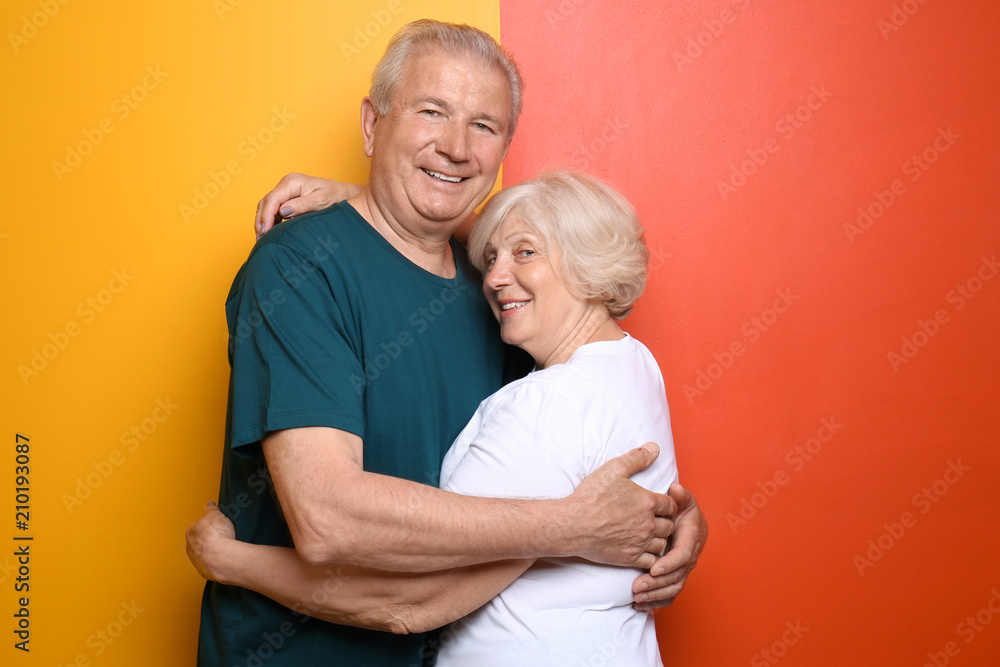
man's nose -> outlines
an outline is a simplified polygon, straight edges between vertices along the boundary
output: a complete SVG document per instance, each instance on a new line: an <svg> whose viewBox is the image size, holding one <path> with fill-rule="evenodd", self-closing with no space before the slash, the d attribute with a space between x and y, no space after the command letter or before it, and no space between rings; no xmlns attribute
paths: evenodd
<svg viewBox="0 0 1000 667"><path fill-rule="evenodd" d="M452 162L463 162L469 159L469 139L467 129L463 123L455 122L449 122L442 129L441 134L436 143L436 147L439 153L443 154Z"/></svg>

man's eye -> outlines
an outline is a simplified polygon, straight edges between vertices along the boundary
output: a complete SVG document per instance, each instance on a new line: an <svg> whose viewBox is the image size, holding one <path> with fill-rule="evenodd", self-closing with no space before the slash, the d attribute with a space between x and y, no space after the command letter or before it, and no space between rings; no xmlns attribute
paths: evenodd
<svg viewBox="0 0 1000 667"><path fill-rule="evenodd" d="M475 123L474 125L477 129L492 133L493 133L493 128L483 123Z"/></svg>

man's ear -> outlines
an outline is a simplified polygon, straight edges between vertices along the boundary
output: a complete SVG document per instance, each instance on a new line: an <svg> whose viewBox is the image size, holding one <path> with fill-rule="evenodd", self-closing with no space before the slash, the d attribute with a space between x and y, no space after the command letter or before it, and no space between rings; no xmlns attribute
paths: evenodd
<svg viewBox="0 0 1000 667"><path fill-rule="evenodd" d="M378 116L373 103L370 97L365 97L362 102L361 111L361 121L364 144L364 150L366 157L371 158L373 154L375 138L375 132Z"/></svg>

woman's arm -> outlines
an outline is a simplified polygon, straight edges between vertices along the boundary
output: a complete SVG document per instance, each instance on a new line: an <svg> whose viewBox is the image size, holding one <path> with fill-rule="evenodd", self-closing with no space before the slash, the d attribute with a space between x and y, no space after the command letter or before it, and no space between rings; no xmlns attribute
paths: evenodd
<svg viewBox="0 0 1000 667"><path fill-rule="evenodd" d="M426 573L393 573L341 565L312 566L303 562L293 549L237 542L232 524L215 505L206 506L205 515L186 531L188 557L203 576L220 583L244 587L266 596L293 610L337 624L404 634L428 631L463 617L486 603L522 574L534 561L530 559L510 560Z"/></svg>
<svg viewBox="0 0 1000 667"><path fill-rule="evenodd" d="M356 197L362 192L363 185L344 183L297 173L289 173L268 193L258 203L254 227L258 238L283 219L329 207L336 203Z"/></svg>

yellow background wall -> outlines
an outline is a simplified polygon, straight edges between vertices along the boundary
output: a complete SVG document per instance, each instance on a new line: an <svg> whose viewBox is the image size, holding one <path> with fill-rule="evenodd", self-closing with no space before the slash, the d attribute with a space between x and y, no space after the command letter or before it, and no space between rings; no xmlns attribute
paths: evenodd
<svg viewBox="0 0 1000 667"><path fill-rule="evenodd" d="M291 169L361 181L368 167L361 150L358 113L372 67L390 36L405 22L426 16L478 25L499 38L499 9L494 1L418 0L272 3L230 0L154 4L98 1L7 0L0 11L0 65L4 91L2 192L7 214L0 221L0 275L5 289L0 434L0 665L193 665L202 582L184 557L183 530L217 494L228 377L223 303L232 278L252 245L255 202ZM30 438L30 515L25 531L15 525L15 474L17 433ZM29 598L30 653L14 649L20 597ZM18 593L16 548L30 544L30 592Z"/></svg>

